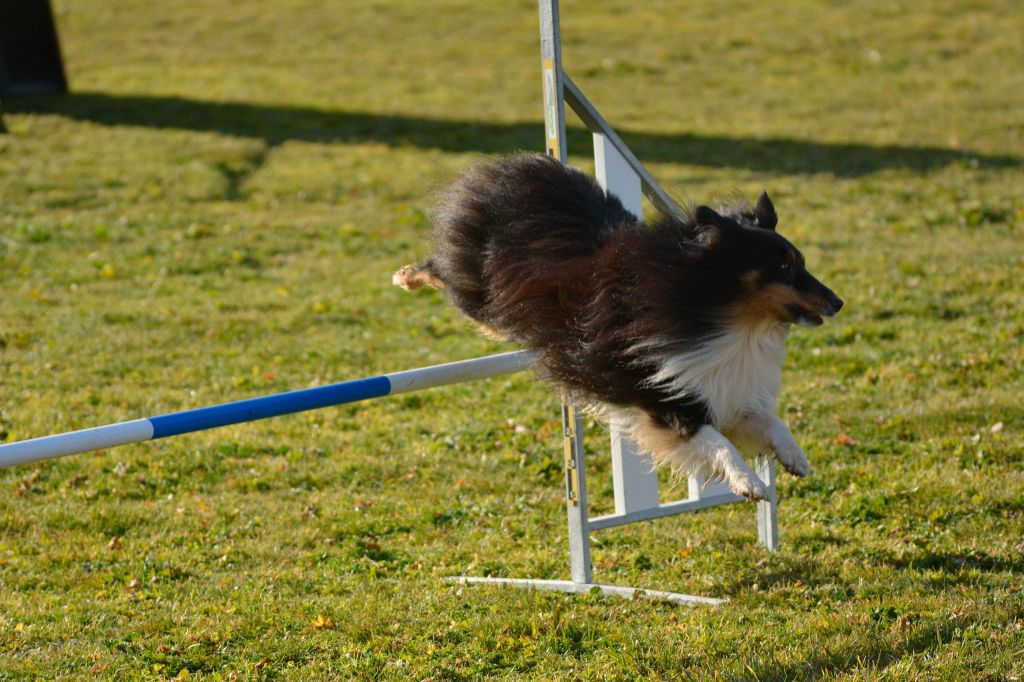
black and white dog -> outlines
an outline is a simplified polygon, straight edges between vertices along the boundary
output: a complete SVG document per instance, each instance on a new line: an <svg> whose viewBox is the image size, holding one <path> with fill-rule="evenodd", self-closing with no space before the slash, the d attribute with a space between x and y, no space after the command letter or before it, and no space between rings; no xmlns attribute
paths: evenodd
<svg viewBox="0 0 1024 682"><path fill-rule="evenodd" d="M394 276L395 283L411 291L425 284L446 290L453 304L488 332L535 350L539 369L549 379L566 386L585 401L612 407L625 417L628 431L658 465L667 465L680 474L724 479L733 491L750 499L766 499L768 490L739 453L773 452L783 467L799 477L808 474L809 462L776 411L787 332L792 324L817 326L840 310L844 302L807 271L802 254L776 231L777 214L766 193L752 207L742 204L721 212L699 205L684 219L664 216L652 225L642 223L587 175L543 155L522 154L473 169L460 178L444 196L434 222L434 254L423 263L402 267Z"/></svg>

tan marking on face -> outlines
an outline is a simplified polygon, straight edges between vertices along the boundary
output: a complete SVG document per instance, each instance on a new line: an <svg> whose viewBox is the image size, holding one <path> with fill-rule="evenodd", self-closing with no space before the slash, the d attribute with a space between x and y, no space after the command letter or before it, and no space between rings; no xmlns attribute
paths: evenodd
<svg viewBox="0 0 1024 682"><path fill-rule="evenodd" d="M820 314L827 309L829 304L823 296L811 294L803 294L794 290L798 300L798 304L804 308L816 314Z"/></svg>
<svg viewBox="0 0 1024 682"><path fill-rule="evenodd" d="M813 313L817 313L825 308L826 304L822 297L803 294L790 285L779 283L773 283L759 289L750 285L758 279L750 276L758 274L754 271L743 276L742 281L752 289L751 295L738 305L735 315L736 322L742 323L755 323L771 320L786 322L795 322L794 314L786 307L790 305L796 305Z"/></svg>

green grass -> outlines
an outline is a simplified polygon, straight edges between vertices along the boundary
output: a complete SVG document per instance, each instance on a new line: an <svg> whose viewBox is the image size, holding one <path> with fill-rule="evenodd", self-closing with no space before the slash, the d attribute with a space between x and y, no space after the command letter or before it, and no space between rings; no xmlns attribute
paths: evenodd
<svg viewBox="0 0 1024 682"><path fill-rule="evenodd" d="M672 193L700 201L769 188L781 215L781 230L801 247L813 269L848 302L842 314L821 330L794 330L780 407L815 468L807 479L780 478L782 551L769 554L756 544L754 507L742 505L594 534L594 575L601 581L729 598L728 607L686 609L655 602L453 587L440 578L454 573L565 578L567 569L555 390L523 375L304 414L0 471L0 679L745 679L1018 679L1024 670L1024 411L1020 397L1024 356L1024 129L1020 118L1024 17L1014 2L566 2L562 8L566 69ZM430 194L482 155L543 147L535 3L210 2L119 0L86 3L54 2L73 94L63 99L4 99L0 165L0 438L11 440L498 351L504 346L480 338L435 294L409 295L390 286L391 270L424 255ZM610 475L603 427L590 424L590 486L596 513L611 507ZM577 125L569 136L574 163L590 169L588 135Z"/></svg>

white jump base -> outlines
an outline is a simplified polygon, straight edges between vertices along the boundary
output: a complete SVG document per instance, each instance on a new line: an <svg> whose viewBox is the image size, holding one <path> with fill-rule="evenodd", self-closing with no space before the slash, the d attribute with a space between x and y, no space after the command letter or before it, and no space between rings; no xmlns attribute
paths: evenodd
<svg viewBox="0 0 1024 682"><path fill-rule="evenodd" d="M452 576L443 578L447 581L467 585L492 585L542 591L555 591L576 594L587 594L596 590L603 594L633 599L642 598L665 601L684 606L718 606L727 602L728 600L681 594L670 592L596 583L580 583L564 580L522 579L487 577Z"/></svg>

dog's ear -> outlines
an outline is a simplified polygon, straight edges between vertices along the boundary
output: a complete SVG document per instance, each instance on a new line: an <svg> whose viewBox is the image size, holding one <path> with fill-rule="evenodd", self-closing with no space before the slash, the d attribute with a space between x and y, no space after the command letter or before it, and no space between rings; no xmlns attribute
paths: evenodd
<svg viewBox="0 0 1024 682"><path fill-rule="evenodd" d="M700 205L695 210L694 215L696 222L699 226L721 226L725 223L725 219L713 209L705 205Z"/></svg>
<svg viewBox="0 0 1024 682"><path fill-rule="evenodd" d="M766 191L763 191L757 201L755 209L755 216L759 227L774 231L777 225L778 219L774 206Z"/></svg>
<svg viewBox="0 0 1024 682"><path fill-rule="evenodd" d="M695 235L698 242L706 247L711 246L722 239L729 225L729 221L713 209L705 205L701 205L694 208Z"/></svg>

